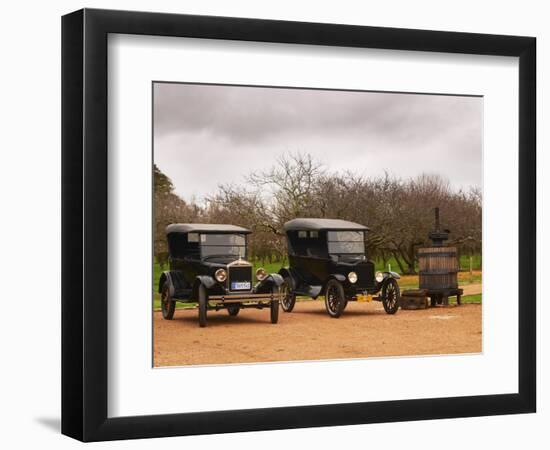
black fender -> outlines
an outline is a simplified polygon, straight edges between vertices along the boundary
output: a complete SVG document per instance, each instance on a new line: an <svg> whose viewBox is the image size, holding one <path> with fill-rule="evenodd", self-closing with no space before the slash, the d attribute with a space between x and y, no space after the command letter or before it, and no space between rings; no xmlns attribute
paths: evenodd
<svg viewBox="0 0 550 450"><path fill-rule="evenodd" d="M340 282L341 283L346 283L344 282L348 279L347 278L345 275L341 274L330 274L327 280L334 279ZM326 283L325 284L326 286Z"/></svg>
<svg viewBox="0 0 550 450"><path fill-rule="evenodd" d="M169 285L170 295L171 296L173 297L175 293L174 276L172 275L176 275L171 271L164 271L161 275L159 280L158 291L160 293L162 293L162 288L165 282L168 281Z"/></svg>
<svg viewBox="0 0 550 450"><path fill-rule="evenodd" d="M201 284L203 285L208 289L212 288L217 282L214 278L208 275L198 275L195 279L192 287L192 291L191 298L197 300L198 302L198 295L199 287Z"/></svg>
<svg viewBox="0 0 550 450"><path fill-rule="evenodd" d="M284 282L284 278L289 278L291 282L291 290L295 290L298 284L298 278L293 274L291 269L288 267L284 267L279 270L278 275L282 277Z"/></svg>
<svg viewBox="0 0 550 450"><path fill-rule="evenodd" d="M185 279L182 271L176 270L172 270L168 271L164 271L161 275L159 280L158 291L160 294L162 291L162 287L165 282L168 281L171 296L174 296L175 292L180 291L183 289L188 288L188 284Z"/></svg>
<svg viewBox="0 0 550 450"><path fill-rule="evenodd" d="M382 281L378 282L379 281L375 280L375 285L377 290L381 290L383 286L384 286L388 279L393 279L397 280L401 278L401 277L397 272L389 271L384 271L382 272L383 277ZM376 272L380 273L380 271Z"/></svg>
<svg viewBox="0 0 550 450"><path fill-rule="evenodd" d="M278 287L281 286L284 281L284 278L280 275L275 273L271 273L267 278L262 281L266 282L264 281L269 281L273 284Z"/></svg>
<svg viewBox="0 0 550 450"><path fill-rule="evenodd" d="M287 267L284 267L279 270L278 275L282 277L284 282L284 278L289 278L291 281L292 287L291 285L292 290L296 289L296 288L299 284L299 279L297 275L295 275L291 269Z"/></svg>
<svg viewBox="0 0 550 450"><path fill-rule="evenodd" d="M382 272L384 276L384 280L386 280L388 278L400 279L401 277L397 272L389 271L386 271Z"/></svg>
<svg viewBox="0 0 550 450"><path fill-rule="evenodd" d="M316 295L312 295L312 296L315 300L319 295L325 295L326 291L326 287L328 283L329 280L335 280L339 282L344 285L344 289L346 290L347 286L347 278L345 275L341 274L330 274L320 290Z"/></svg>
<svg viewBox="0 0 550 450"><path fill-rule="evenodd" d="M289 268L284 267L279 270L278 275L284 278L284 277L288 277L294 282L295 277L294 277L290 268Z"/></svg>
<svg viewBox="0 0 550 450"><path fill-rule="evenodd" d="M260 281L256 284L254 288L255 292L260 293L268 292L272 290L273 286L280 287L284 280L280 274L272 273L267 276L264 280Z"/></svg>
<svg viewBox="0 0 550 450"><path fill-rule="evenodd" d="M197 275L195 285L198 286L199 284L203 284L207 289L209 289L216 285L216 280L212 277L208 275Z"/></svg>
<svg viewBox="0 0 550 450"><path fill-rule="evenodd" d="M384 277L382 281L376 285L378 286L377 287L378 291L381 291L388 282L388 281L392 279L397 280L401 278L399 274L395 272L391 272L385 271L387 272L383 272Z"/></svg>

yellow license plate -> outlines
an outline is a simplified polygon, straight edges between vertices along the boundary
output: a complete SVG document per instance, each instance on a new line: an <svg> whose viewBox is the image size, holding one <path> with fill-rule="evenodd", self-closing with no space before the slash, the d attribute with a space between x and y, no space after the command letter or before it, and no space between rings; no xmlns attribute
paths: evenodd
<svg viewBox="0 0 550 450"><path fill-rule="evenodd" d="M357 295L357 301L360 302L371 302L373 298L372 295L368 294L366 295Z"/></svg>

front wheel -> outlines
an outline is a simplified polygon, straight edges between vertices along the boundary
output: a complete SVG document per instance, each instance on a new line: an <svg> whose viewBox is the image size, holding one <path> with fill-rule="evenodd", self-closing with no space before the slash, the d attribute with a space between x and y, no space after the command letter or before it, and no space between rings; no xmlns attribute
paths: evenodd
<svg viewBox="0 0 550 450"><path fill-rule="evenodd" d="M205 286L201 284L198 289L199 319L199 327L207 327L207 307L208 299L206 290Z"/></svg>
<svg viewBox="0 0 550 450"><path fill-rule="evenodd" d="M400 289L396 280L390 277L386 282L382 289L382 301L384 309L387 314L395 314L399 307L400 293Z"/></svg>
<svg viewBox="0 0 550 450"><path fill-rule="evenodd" d="M296 296L293 292L293 286L292 281L290 277L285 277L283 282L280 288L281 290L281 306L284 312L291 312L295 306L296 300Z"/></svg>
<svg viewBox="0 0 550 450"><path fill-rule="evenodd" d="M325 295L325 304L327 312L331 318L336 318L340 317L345 307L347 302L345 296L344 289L341 283L334 279L330 279L327 284Z"/></svg>

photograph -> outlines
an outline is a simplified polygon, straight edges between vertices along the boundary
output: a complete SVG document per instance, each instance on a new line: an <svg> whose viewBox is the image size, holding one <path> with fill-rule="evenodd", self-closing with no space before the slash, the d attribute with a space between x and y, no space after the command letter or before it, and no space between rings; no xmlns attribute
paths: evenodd
<svg viewBox="0 0 550 450"><path fill-rule="evenodd" d="M482 353L482 308L483 96L455 94L387 92L271 86L254 86L152 81L153 275L153 367L311 361Z"/></svg>
<svg viewBox="0 0 550 450"><path fill-rule="evenodd" d="M20 88L8 90L15 98L9 116L26 118L8 143L35 150L40 165L24 151L6 153L22 156L20 164L10 165L10 195L18 189L23 168L39 188L27 187L31 195L11 208L8 261L29 255L12 237L32 235L58 212L51 225L60 246L41 253L59 259L46 278L60 290L60 306L37 302L42 309L20 321L8 320L8 335L27 330L8 360L24 382L40 367L47 377L24 387L36 399L34 425L83 442L159 439L174 447L184 439L219 446L276 448L314 442L332 448L344 442L370 442L392 448L418 442L424 450L452 438L456 447L536 446L541 428L540 352L539 279L545 251L539 252L540 174L537 83L547 28L529 8L495 15L493 6L441 14L428 5L406 9L370 4L368 11L335 5L330 12L293 3L292 8L264 13L235 5L220 9L82 8L40 17L39 31L55 20L57 33L50 36L52 64L40 64L57 88L51 90L27 63ZM20 444L22 435L43 438L27 420L12 430L10 440ZM18 55L47 55L34 32ZM46 178L56 179L54 207L37 200L47 187ZM60 158L51 157L42 141L49 133L60 141ZM31 89L48 96L29 109L20 100ZM60 333L51 336L52 353L42 350L53 319ZM27 406L16 393L10 413ZM28 110L46 118L30 126Z"/></svg>

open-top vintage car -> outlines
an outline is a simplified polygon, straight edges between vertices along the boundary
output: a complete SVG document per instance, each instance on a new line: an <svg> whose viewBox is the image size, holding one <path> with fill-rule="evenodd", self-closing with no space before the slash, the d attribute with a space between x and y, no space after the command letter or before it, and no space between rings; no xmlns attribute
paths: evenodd
<svg viewBox="0 0 550 450"><path fill-rule="evenodd" d="M400 289L397 280L401 277L395 272L375 272L373 262L367 259L365 249L365 235L368 231L367 227L356 223L337 219L298 218L284 224L288 247L289 267L281 269L278 273L285 279L281 289L281 307L286 312L291 312L295 306L296 296L307 296L315 299L324 294L327 313L335 319L341 315L349 301L382 301L385 311L389 314L394 314L399 308Z"/></svg>
<svg viewBox="0 0 550 450"><path fill-rule="evenodd" d="M207 323L207 311L226 309L231 316L236 316L243 308L270 308L271 323L278 323L279 287L284 280L277 274L269 274L262 268L257 269L253 278L253 265L247 261L247 236L251 230L234 225L196 224L169 224L166 230L168 245L170 270L162 273L158 288L161 295L162 314L165 319L173 319L176 302L198 302L199 325L204 328Z"/></svg>

